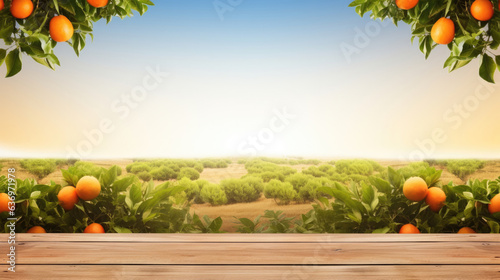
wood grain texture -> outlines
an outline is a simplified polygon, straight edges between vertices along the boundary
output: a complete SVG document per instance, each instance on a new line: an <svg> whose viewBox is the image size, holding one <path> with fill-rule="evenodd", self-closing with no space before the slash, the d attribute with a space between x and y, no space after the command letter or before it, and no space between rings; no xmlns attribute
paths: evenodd
<svg viewBox="0 0 500 280"><path fill-rule="evenodd" d="M221 243L226 242L249 243L253 242L262 243L275 243L279 242L294 243L306 243L310 242L315 243L319 242L326 243L352 242L361 243L366 242L370 243L375 242L442 242L471 242L475 241L480 242L500 242L500 234L156 234L152 233L140 234L135 233L131 234L84 234L80 233L66 234L59 233L35 234L18 233L15 238L20 242L28 241L49 242L55 241L58 242L64 241L69 242L107 242L111 241L116 242L146 242L195 243L216 242ZM8 234L0 234L0 241L7 240Z"/></svg>
<svg viewBox="0 0 500 280"><path fill-rule="evenodd" d="M500 279L500 235L488 234L459 235L455 234L386 235L364 234L313 234L309 235L289 234L16 234L16 273L7 272L8 235L2 233L0 240L1 279L220 279L381 279Z"/></svg>
<svg viewBox="0 0 500 280"><path fill-rule="evenodd" d="M0 265L1 272L0 279L45 279L52 280L62 279L66 280L77 279L158 279L181 280L222 280L227 279L250 280L260 279L279 280L320 280L343 279L351 280L368 279L415 279L438 280L446 279L485 280L500 279L500 265L479 265L457 266L438 265L384 266L204 266L128 265L28 265L18 266L16 273L6 272L6 265Z"/></svg>

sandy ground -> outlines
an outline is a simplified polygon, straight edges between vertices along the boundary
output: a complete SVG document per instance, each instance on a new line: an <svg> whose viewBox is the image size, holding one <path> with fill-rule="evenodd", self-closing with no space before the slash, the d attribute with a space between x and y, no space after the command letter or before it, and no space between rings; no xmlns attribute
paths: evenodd
<svg viewBox="0 0 500 280"><path fill-rule="evenodd" d="M301 204L281 205L277 205L273 199L267 199L262 196L258 201L247 203L242 203L218 206L212 206L209 204L194 204L191 208L191 213L197 213L200 217L206 215L212 218L216 218L220 216L223 220L222 230L229 232L235 232L238 226L235 222L238 220L234 217L241 218L247 218L253 220L260 215L264 215L265 210L283 211L287 217L300 217L300 215L308 212L313 209L311 204ZM261 221L265 221L265 219L261 217Z"/></svg>

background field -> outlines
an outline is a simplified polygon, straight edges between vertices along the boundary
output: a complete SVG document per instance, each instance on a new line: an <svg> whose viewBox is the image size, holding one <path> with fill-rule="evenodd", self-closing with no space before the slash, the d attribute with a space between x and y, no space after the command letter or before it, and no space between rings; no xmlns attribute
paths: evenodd
<svg viewBox="0 0 500 280"><path fill-rule="evenodd" d="M201 216L207 215L211 218L221 217L224 222L221 229L228 232L235 232L235 228L236 217L246 217L252 219L260 215L266 210L282 211L288 217L297 218L311 210L313 202L294 202L288 205L279 205L273 200L262 195L259 199L255 201L246 203L237 203L218 206L213 206L208 203L196 204L192 204L191 209L191 213L196 213ZM432 165L437 169L442 170L441 181L443 183L453 182L455 184L464 184L470 179L484 179L493 180L500 176L500 160L484 161L484 166L473 173L462 178L451 173L446 166L438 164ZM52 181L58 184L65 184L61 169L67 169L69 166L65 164L57 166L55 171L40 179L21 166L21 160L17 159L6 159L0 161L2 168L0 176L7 175L7 168L15 168L17 177L21 179L31 178L36 179L39 184L48 184ZM236 178L240 178L248 174L244 163L238 163L238 159L231 159L231 163L225 168L204 168L200 175L200 179L205 180L217 184L226 179ZM122 170L122 175L127 175L127 166L135 162L131 159L115 159L113 160L93 160L85 161L100 167L109 168L115 165L119 166ZM378 160L377 163L384 167L390 166L396 169L399 169L407 166L412 163L407 161L385 160ZM300 172L304 171L313 166L318 166L331 161L325 159L319 164L298 164L294 165L286 164L279 165L293 168ZM154 180L156 186L165 181Z"/></svg>
<svg viewBox="0 0 500 280"><path fill-rule="evenodd" d="M282 211L288 217L297 218L311 210L313 202L293 202L287 205L278 205L274 199L267 198L262 194L260 198L255 201L246 203L234 203L225 205L213 206L208 203L192 204L190 209L191 213L195 213L201 216L207 215L211 218L221 217L223 221L222 230L229 232L235 232L235 228L236 217L245 217L252 219L263 214L265 210ZM464 184L470 179L485 179L494 180L500 176L500 161L496 160L483 161L483 167L471 174L460 178L452 173L447 166L441 165L439 161L433 163L433 167L442 171L441 182L444 184L451 182L458 185ZM54 171L42 178L38 177L22 167L20 159L5 159L0 161L0 176L7 175L7 168L16 168L16 176L20 179L32 178L41 184L48 184L52 181L58 184L65 184L61 169L67 169L71 165L65 164L58 165ZM200 175L200 180L205 180L218 185L222 180L234 178L235 179L240 178L248 174L245 164L241 163L239 159L230 159L231 163L225 168L204 168ZM128 174L127 167L138 160L128 159L116 159L114 160L93 160L85 161L100 167L109 168L115 165L119 166L122 170L122 175ZM318 164L279 164L279 166L284 166L293 168L299 173L313 166L319 166L332 161L324 159ZM397 169L409 166L411 162L391 160L378 160L377 163L384 167L390 166ZM154 180L156 186L166 180Z"/></svg>

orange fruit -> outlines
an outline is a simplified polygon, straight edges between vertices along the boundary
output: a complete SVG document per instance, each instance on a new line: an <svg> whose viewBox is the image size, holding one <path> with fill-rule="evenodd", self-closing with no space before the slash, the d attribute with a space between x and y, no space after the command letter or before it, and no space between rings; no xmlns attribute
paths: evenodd
<svg viewBox="0 0 500 280"><path fill-rule="evenodd" d="M0 0L0 12L4 7L4 0Z"/></svg>
<svg viewBox="0 0 500 280"><path fill-rule="evenodd" d="M411 224L406 224L402 226L399 232L401 234L416 234L420 233L419 229L413 225Z"/></svg>
<svg viewBox="0 0 500 280"><path fill-rule="evenodd" d="M408 179L407 179L403 187L403 192L406 198L407 198L412 201L419 201L423 200L426 196L428 191L428 187L426 183L422 178L418 177L412 177Z"/></svg>
<svg viewBox="0 0 500 280"><path fill-rule="evenodd" d="M488 207L489 212L492 214L499 212L500 212L500 194L496 194L490 201L490 203Z"/></svg>
<svg viewBox="0 0 500 280"><path fill-rule="evenodd" d="M404 10L408 10L413 8L418 4L419 0L396 0L396 4L399 8Z"/></svg>
<svg viewBox="0 0 500 280"><path fill-rule="evenodd" d="M444 202L446 201L446 195L442 189L435 187L430 187L428 191L425 201L429 206L432 211L437 212L444 206Z"/></svg>
<svg viewBox="0 0 500 280"><path fill-rule="evenodd" d="M76 188L72 186L66 186L60 190L57 196L60 204L64 210L72 210L77 202L79 201L79 198L76 191Z"/></svg>
<svg viewBox="0 0 500 280"><path fill-rule="evenodd" d="M69 40L73 36L74 32L74 28L71 22L68 18L62 15L58 15L60 16L53 17L50 22L49 28L50 32L50 35L53 40L57 42L65 42Z"/></svg>
<svg viewBox="0 0 500 280"><path fill-rule="evenodd" d="M9 206L9 202L11 202L11 200L7 193L0 193L0 213L6 212L10 211Z"/></svg>
<svg viewBox="0 0 500 280"><path fill-rule="evenodd" d="M494 7L491 1L487 0L475 0L471 6L470 10L473 17L478 20L483 21L487 21L491 19L493 17L494 13Z"/></svg>
<svg viewBox="0 0 500 280"><path fill-rule="evenodd" d="M458 234L468 234L477 233L474 230L469 227L465 227L461 228L458 232Z"/></svg>
<svg viewBox="0 0 500 280"><path fill-rule="evenodd" d="M109 0L87 0L88 3L92 6L96 8L100 8L106 6L108 4Z"/></svg>
<svg viewBox="0 0 500 280"><path fill-rule="evenodd" d="M96 198L99 194L101 190L101 186L99 182L95 177L90 176L86 176L81 178L78 182L76 186L76 191L79 198L83 200L91 200Z"/></svg>
<svg viewBox="0 0 500 280"><path fill-rule="evenodd" d="M105 231L103 227L100 224L96 223L92 223L85 228L84 233L105 233Z"/></svg>
<svg viewBox="0 0 500 280"><path fill-rule="evenodd" d="M12 0L10 10L12 15L16 18L20 19L24 19L30 16L34 10L34 6L32 1L30 0Z"/></svg>
<svg viewBox="0 0 500 280"><path fill-rule="evenodd" d="M29 233L46 233L45 229L39 226L35 226L31 228L26 232Z"/></svg>
<svg viewBox="0 0 500 280"><path fill-rule="evenodd" d="M450 19L446 18L442 17L444 18L439 19L433 26L431 30L431 36L434 41L438 44L448 44L452 42L455 36L455 27L454 22Z"/></svg>

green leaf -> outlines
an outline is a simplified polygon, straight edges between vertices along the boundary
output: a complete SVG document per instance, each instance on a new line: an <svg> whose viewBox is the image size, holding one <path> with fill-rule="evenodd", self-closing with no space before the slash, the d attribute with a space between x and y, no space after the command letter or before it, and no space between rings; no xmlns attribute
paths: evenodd
<svg viewBox="0 0 500 280"><path fill-rule="evenodd" d="M217 217L219 218L214 219L211 223L208 228L212 231L210 232L219 232L219 231L221 227L223 222L221 218L222 217Z"/></svg>
<svg viewBox="0 0 500 280"><path fill-rule="evenodd" d="M22 63L21 54L19 49L15 49L8 54L5 60L7 71L6 77L11 77L19 73L22 69Z"/></svg>
<svg viewBox="0 0 500 280"><path fill-rule="evenodd" d="M488 221L488 224L491 230L490 233L500 233L500 226L497 222L493 221Z"/></svg>
<svg viewBox="0 0 500 280"><path fill-rule="evenodd" d="M385 228L380 228L373 231L372 233L377 234L384 234L388 232L389 232L390 228L388 227L383 227Z"/></svg>
<svg viewBox="0 0 500 280"><path fill-rule="evenodd" d="M116 231L114 232L121 233L131 233L133 232L129 229L121 227L116 226L112 228Z"/></svg>
<svg viewBox="0 0 500 280"><path fill-rule="evenodd" d="M134 184L131 188L129 192L130 197L131 201L135 204L141 201L142 201L142 194L141 189L138 185Z"/></svg>
<svg viewBox="0 0 500 280"><path fill-rule="evenodd" d="M7 53L5 49L0 49L0 66L2 65L6 57L6 55Z"/></svg>
<svg viewBox="0 0 500 280"><path fill-rule="evenodd" d="M497 68L496 64L493 58L488 55L484 54L482 57L481 67L480 65L479 73L481 77L482 78L488 82L492 83L496 83L494 81L494 75Z"/></svg>

